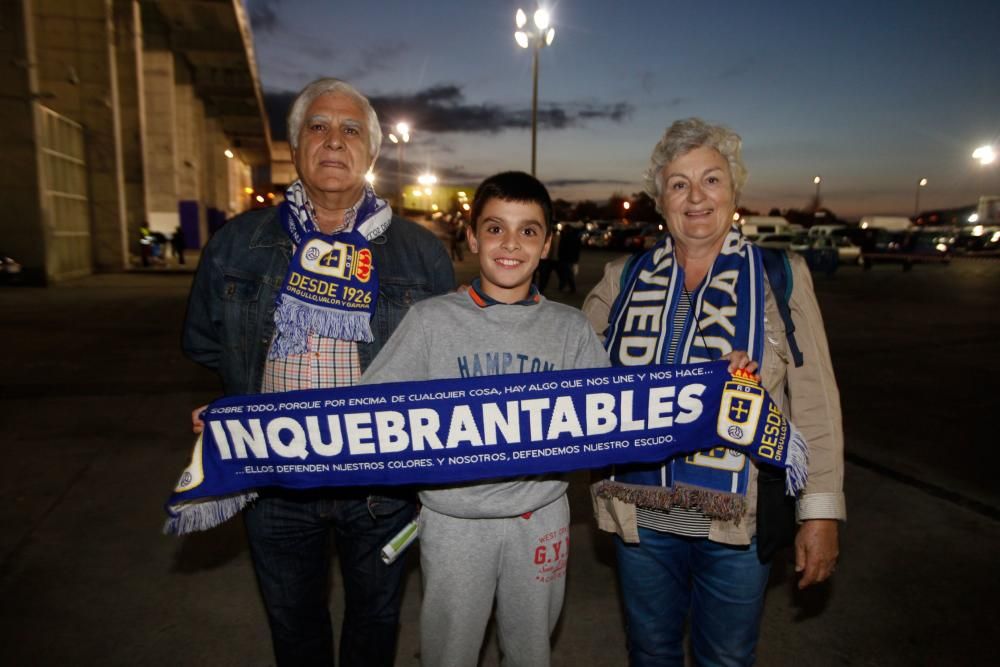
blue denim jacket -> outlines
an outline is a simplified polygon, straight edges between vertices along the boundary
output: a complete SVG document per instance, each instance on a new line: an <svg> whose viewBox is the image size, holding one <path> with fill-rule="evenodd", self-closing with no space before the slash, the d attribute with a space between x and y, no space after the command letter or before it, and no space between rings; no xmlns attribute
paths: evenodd
<svg viewBox="0 0 1000 667"><path fill-rule="evenodd" d="M259 393L268 349L274 330L275 301L286 274L292 253L291 241L281 226L276 207L246 212L232 219L215 234L203 251L189 299L182 344L184 352L189 358L218 372L226 395ZM446 293L455 288L453 267L442 243L430 232L410 221L394 216L388 231L370 241L374 263L379 273L379 297L371 323L374 340L371 344L359 343L362 371L366 368L391 335L411 304L428 297Z"/></svg>

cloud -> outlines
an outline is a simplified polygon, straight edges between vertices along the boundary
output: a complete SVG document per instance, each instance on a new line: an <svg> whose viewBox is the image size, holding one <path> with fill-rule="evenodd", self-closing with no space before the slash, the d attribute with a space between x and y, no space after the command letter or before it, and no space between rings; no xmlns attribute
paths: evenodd
<svg viewBox="0 0 1000 667"><path fill-rule="evenodd" d="M472 104L466 103L460 86L452 84L441 84L408 95L372 95L369 99L384 123L391 124L396 119L405 119L424 133L485 133L494 134L511 129L526 129L531 127L531 109L513 108L490 103ZM629 102L600 103L594 102L574 102L562 105L547 105L538 109L538 126L544 129L563 129L580 126L592 121L606 121L621 123L635 111ZM296 93L285 91L266 91L264 97L274 139L283 140L287 137L284 121Z"/></svg>
<svg viewBox="0 0 1000 667"><path fill-rule="evenodd" d="M531 126L531 111L489 103L473 104L465 102L461 87L454 84L442 84L408 95L390 95L372 96L371 100L382 119L405 118L426 132L498 133L508 129L525 129ZM538 109L538 126L549 129L561 129L582 125L587 120L607 120L620 123L635 110L627 101L607 104L595 103L573 103L562 105L547 105Z"/></svg>
<svg viewBox="0 0 1000 667"><path fill-rule="evenodd" d="M548 179L545 181L547 186L552 187L565 187L585 185L632 185L634 181L615 179L579 178L581 179Z"/></svg>
<svg viewBox="0 0 1000 667"><path fill-rule="evenodd" d="M255 32L262 33L272 32L277 29L279 22L277 7L278 7L278 0L248 0L247 7L252 27Z"/></svg>

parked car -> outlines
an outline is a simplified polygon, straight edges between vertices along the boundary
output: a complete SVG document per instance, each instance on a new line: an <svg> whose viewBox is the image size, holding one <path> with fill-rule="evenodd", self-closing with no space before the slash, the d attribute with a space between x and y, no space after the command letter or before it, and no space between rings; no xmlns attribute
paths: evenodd
<svg viewBox="0 0 1000 667"><path fill-rule="evenodd" d="M830 238L837 252L838 260L840 264L846 264L855 265L861 263L861 248L855 244L845 236L831 236Z"/></svg>
<svg viewBox="0 0 1000 667"><path fill-rule="evenodd" d="M760 247L776 249L790 249L794 240L796 240L796 235L788 232L780 232L778 233L764 233L758 234L753 242ZM804 245L801 247L808 247Z"/></svg>
<svg viewBox="0 0 1000 667"><path fill-rule="evenodd" d="M634 252L646 250L653 247L662 236L664 232L665 226L663 223L644 223L638 229L636 234L625 236L625 249Z"/></svg>
<svg viewBox="0 0 1000 667"><path fill-rule="evenodd" d="M865 269L870 269L874 263L900 263L904 271L909 271L915 263L946 263L950 261L951 247L940 231L932 229L913 229L905 231L889 231L883 228L870 228L865 230L866 234L862 243L862 263Z"/></svg>
<svg viewBox="0 0 1000 667"><path fill-rule="evenodd" d="M605 234L614 222L607 220L586 222L584 231L581 237L581 241L584 247L599 248L603 248L607 247L607 238L605 238Z"/></svg>
<svg viewBox="0 0 1000 667"><path fill-rule="evenodd" d="M19 282L21 279L22 265L14 259L4 254L0 253L0 284L13 284Z"/></svg>
<svg viewBox="0 0 1000 667"><path fill-rule="evenodd" d="M637 225L633 224L627 225L618 223L614 225L604 232L605 242L604 247L610 250L625 250L634 249L636 242L632 239L640 236L642 229Z"/></svg>
<svg viewBox="0 0 1000 667"><path fill-rule="evenodd" d="M952 234L952 249L954 253L969 256L1000 256L1000 226L992 225L969 225Z"/></svg>
<svg viewBox="0 0 1000 667"><path fill-rule="evenodd" d="M798 253L804 257L811 271L830 274L835 271L839 263L837 251L832 239L828 236L812 237L803 232L787 233L760 234L754 244L763 248L785 250Z"/></svg>

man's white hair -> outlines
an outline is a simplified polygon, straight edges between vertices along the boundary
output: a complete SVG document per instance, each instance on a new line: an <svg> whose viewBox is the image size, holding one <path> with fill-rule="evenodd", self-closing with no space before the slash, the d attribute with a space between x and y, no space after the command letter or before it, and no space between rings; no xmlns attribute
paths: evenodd
<svg viewBox="0 0 1000 667"><path fill-rule="evenodd" d="M297 148L299 135L303 125L305 113L316 99L324 95L337 93L346 95L354 99L365 113L371 159L373 164L378 155L382 141L382 132L377 115L367 98L347 82L334 78L321 78L307 85L296 98L289 112L287 120L288 137L290 144L293 149Z"/></svg>

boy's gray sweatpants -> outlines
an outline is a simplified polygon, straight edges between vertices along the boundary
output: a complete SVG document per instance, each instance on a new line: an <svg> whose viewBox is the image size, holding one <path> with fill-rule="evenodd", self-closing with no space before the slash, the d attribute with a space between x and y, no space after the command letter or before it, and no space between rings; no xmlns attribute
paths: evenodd
<svg viewBox="0 0 1000 667"><path fill-rule="evenodd" d="M550 636L562 609L569 552L569 510L567 496L562 497L524 518L475 519L457 518L435 512L424 505L420 515L420 539L423 598L421 613L421 662L424 667L463 667L476 665L496 595L496 628L504 665L510 667L538 667L550 664Z"/></svg>

